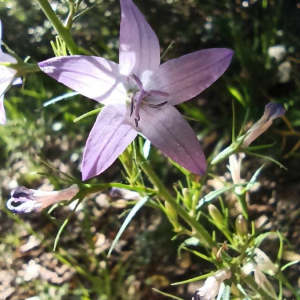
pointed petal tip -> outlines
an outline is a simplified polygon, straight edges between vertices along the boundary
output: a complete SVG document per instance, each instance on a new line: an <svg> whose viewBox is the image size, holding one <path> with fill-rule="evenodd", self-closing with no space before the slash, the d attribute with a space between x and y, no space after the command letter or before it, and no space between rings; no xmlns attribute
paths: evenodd
<svg viewBox="0 0 300 300"><path fill-rule="evenodd" d="M220 56L223 56L225 60L227 58L229 62L230 62L234 54L234 51L232 49L226 48L217 48L220 52Z"/></svg>
<svg viewBox="0 0 300 300"><path fill-rule="evenodd" d="M101 175L99 174L91 174L87 171L83 169L82 170L82 181L85 181L98 175Z"/></svg>

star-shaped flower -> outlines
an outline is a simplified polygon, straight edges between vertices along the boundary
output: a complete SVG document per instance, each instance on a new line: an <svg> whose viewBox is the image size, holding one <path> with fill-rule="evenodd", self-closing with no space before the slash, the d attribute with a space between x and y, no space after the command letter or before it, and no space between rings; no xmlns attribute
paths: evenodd
<svg viewBox="0 0 300 300"><path fill-rule="evenodd" d="M0 64L0 124L4 125L6 122L6 117L3 100L4 102L4 94L12 84L19 84L22 82L20 78L16 78L17 72L17 70L4 66ZM2 32L2 24L0 19L0 63L9 63L16 64L17 62L16 58L15 58L11 55L4 53L1 48Z"/></svg>
<svg viewBox="0 0 300 300"><path fill-rule="evenodd" d="M120 0L121 10L120 42L119 53L119 64L112 62L101 57L85 56L73 56L52 58L39 64L42 70L50 76L74 90L105 105L99 114L87 141L83 157L82 170L83 180L96 176L108 168L135 138L139 132L144 136L165 155L195 174L203 174L206 169L206 160L198 140L192 129L177 110L173 106L179 104L192 98L208 87L222 75L229 65L233 52L228 49L211 49L195 52L166 62L160 65L160 49L158 40L156 35L141 13L131 0Z"/></svg>

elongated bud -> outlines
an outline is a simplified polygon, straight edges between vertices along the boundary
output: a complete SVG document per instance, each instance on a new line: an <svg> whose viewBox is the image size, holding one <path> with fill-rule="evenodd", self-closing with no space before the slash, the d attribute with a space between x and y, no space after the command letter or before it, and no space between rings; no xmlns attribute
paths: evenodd
<svg viewBox="0 0 300 300"><path fill-rule="evenodd" d="M223 227L224 225L224 219L222 215L216 206L212 204L209 204L208 207L209 213L214 222L216 223L217 227Z"/></svg>
<svg viewBox="0 0 300 300"><path fill-rule="evenodd" d="M239 215L236 220L236 230L239 237L244 238L248 236L247 222L243 215Z"/></svg>
<svg viewBox="0 0 300 300"><path fill-rule="evenodd" d="M7 201L6 205L8 209L14 213L25 213L38 212L47 207L60 201L67 200L71 200L79 191L76 183L68 188L58 191L41 191L37 190L29 189L25 187L18 187L12 190L11 194L11 198Z"/></svg>
<svg viewBox="0 0 300 300"><path fill-rule="evenodd" d="M190 208L191 206L191 202L192 204L190 193L188 189L187 188L183 188L182 191L184 202L185 205Z"/></svg>
<svg viewBox="0 0 300 300"><path fill-rule="evenodd" d="M271 103L266 104L264 113L260 120L258 121L247 131L246 136L243 142L242 147L242 148L246 148L258 137L269 128L272 124L274 119L275 119L284 115L285 111L285 109L283 105L271 102Z"/></svg>
<svg viewBox="0 0 300 300"><path fill-rule="evenodd" d="M167 202L165 202L165 207L167 212L168 218L169 216L170 221L175 222L177 223L178 217L178 215L176 211L173 207L172 205L171 205Z"/></svg>

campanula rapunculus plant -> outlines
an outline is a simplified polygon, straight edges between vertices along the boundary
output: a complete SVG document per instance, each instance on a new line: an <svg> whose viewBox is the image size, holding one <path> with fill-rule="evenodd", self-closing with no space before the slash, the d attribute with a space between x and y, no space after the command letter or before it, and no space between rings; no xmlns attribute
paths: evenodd
<svg viewBox="0 0 300 300"><path fill-rule="evenodd" d="M17 71L17 70L4 66L0 64L0 124L4 125L5 123L6 125L6 117L3 100L4 102L4 94L9 87L13 84L19 84L22 82L20 78L16 79ZM16 58L15 58L11 55L4 53L1 48L2 34L2 24L0 20L0 63L9 63L16 64L17 62Z"/></svg>
<svg viewBox="0 0 300 300"><path fill-rule="evenodd" d="M84 153L82 167L82 173L83 181L99 174L109 167L134 139L139 132L164 154L188 170L196 174L203 174L206 169L206 160L198 140L192 129L177 110L173 106L188 100L199 94L208 87L222 75L229 65L233 54L232 50L219 48L199 51L166 62L160 65L160 49L158 40L156 35L141 13L131 0L120 0L121 10L120 42L119 53L119 64L113 62L101 57L87 56L56 57L39 63L40 68L50 76L81 94L105 105L97 119L87 141Z"/></svg>

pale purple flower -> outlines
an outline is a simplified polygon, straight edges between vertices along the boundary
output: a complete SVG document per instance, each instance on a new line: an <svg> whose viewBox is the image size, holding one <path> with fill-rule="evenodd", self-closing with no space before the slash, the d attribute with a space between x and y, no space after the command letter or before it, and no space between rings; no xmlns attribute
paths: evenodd
<svg viewBox="0 0 300 300"><path fill-rule="evenodd" d="M193 300L214 300L219 291L221 284L224 280L231 278L232 275L230 270L228 269L221 269L213 275L208 277L205 281L204 285L196 291L194 295Z"/></svg>
<svg viewBox="0 0 300 300"><path fill-rule="evenodd" d="M43 209L51 205L64 200L68 201L72 199L79 191L78 186L75 184L69 187L69 188L57 191L44 191L29 189L25 187L21 186L16 188L11 191L11 198L7 201L6 206L8 209L14 213L24 213L39 212Z"/></svg>
<svg viewBox="0 0 300 300"><path fill-rule="evenodd" d="M19 84L22 82L20 78L16 78L17 72L17 70L10 68L0 64L0 124L4 125L6 122L6 116L4 106L4 94L12 84ZM1 48L2 34L2 24L0 19L0 63L9 63L16 64L17 62L16 58L15 58L11 55L4 53Z"/></svg>
<svg viewBox="0 0 300 300"><path fill-rule="evenodd" d="M237 154L233 154L229 156L229 164L228 168L231 174L232 179L234 184L240 184L244 181L241 178L241 165L242 161L245 156L245 154L243 153L239 153ZM236 188L235 186L235 192L238 194L240 194L242 190L242 188L241 186L237 186Z"/></svg>
<svg viewBox="0 0 300 300"><path fill-rule="evenodd" d="M284 109L283 105L272 102L271 103L266 104L264 113L261 119L258 121L247 131L246 136L242 144L242 148L246 148L258 137L269 128L272 124L274 119L283 116L285 112L285 107Z"/></svg>
<svg viewBox="0 0 300 300"><path fill-rule="evenodd" d="M230 49L211 49L195 52L166 62L160 65L160 49L158 40L156 35L143 16L131 0L120 0L121 8L121 17L119 59L119 65L102 57L82 56L58 57L39 63L40 68L50 76L74 90L105 105L97 119L87 141L84 153L82 167L83 180L96 176L108 168L135 138L139 132L164 154L188 170L196 174L203 174L206 169L206 160L198 140L192 129L177 110L173 106L193 98L208 87L222 75L230 64L233 53Z"/></svg>

